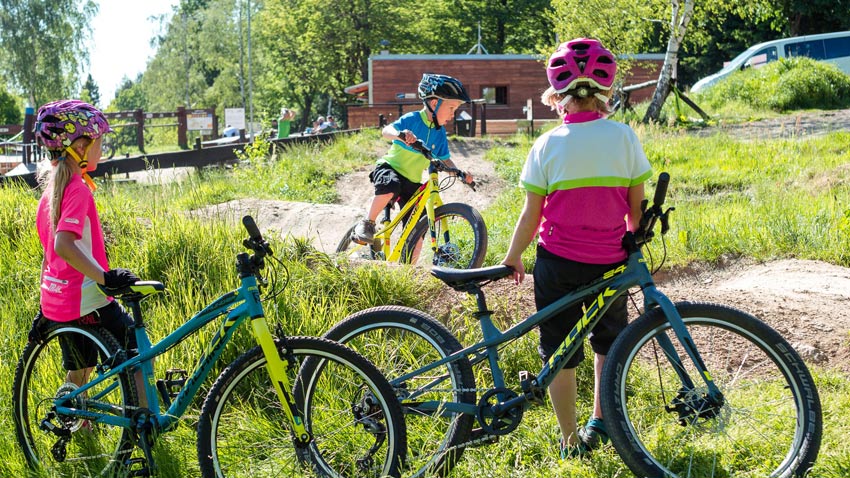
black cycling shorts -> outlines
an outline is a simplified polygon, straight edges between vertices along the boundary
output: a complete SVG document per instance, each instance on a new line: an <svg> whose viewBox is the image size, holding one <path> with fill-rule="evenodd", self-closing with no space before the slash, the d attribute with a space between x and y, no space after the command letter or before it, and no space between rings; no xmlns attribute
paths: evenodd
<svg viewBox="0 0 850 478"><path fill-rule="evenodd" d="M132 330L134 322L132 318L115 300L111 303L85 316L66 323L83 326L98 326L107 330L117 339L119 344L124 350L133 351L137 348L135 335ZM67 371L92 367L97 364L97 350L89 339L78 334L72 336L64 335L59 338L63 359L63 365Z"/></svg>
<svg viewBox="0 0 850 478"><path fill-rule="evenodd" d="M598 278L620 264L589 264L572 261L555 255L538 246L536 261L533 271L536 309L540 310L556 301L568 293ZM583 301L563 311L540 324L540 338L538 350L544 362L555 352L578 321L583 315L583 305L588 306L596 300L596 295L585 297ZM617 336L626 327L628 320L627 301L625 293L613 303L591 333L589 338L592 350L597 354L606 355ZM566 364L565 368L576 368L584 358L583 344Z"/></svg>
<svg viewBox="0 0 850 478"><path fill-rule="evenodd" d="M411 181L400 174L387 163L381 163L370 173L369 177L374 186L376 196L392 193L398 198L400 207L403 207L415 194L423 184Z"/></svg>

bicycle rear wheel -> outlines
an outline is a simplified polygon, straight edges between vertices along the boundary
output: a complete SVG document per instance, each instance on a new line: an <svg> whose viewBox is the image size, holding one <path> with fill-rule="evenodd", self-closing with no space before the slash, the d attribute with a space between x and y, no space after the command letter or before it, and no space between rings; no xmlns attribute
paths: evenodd
<svg viewBox="0 0 850 478"><path fill-rule="evenodd" d="M263 352L256 347L241 355L221 373L204 401L198 428L198 457L203 477L249 476L253 478L289 476L354 477L374 477L399 476L405 453L406 434L401 408L389 385L377 369L361 356L337 343L310 337L290 337L278 343L278 352L290 361L287 371L295 403L312 438L306 445L297 444L289 427L290 422L270 381Z"/></svg>
<svg viewBox="0 0 850 478"><path fill-rule="evenodd" d="M821 406L813 380L803 361L779 334L751 315L725 306L696 303L677 303L677 308L710 374L724 396L724 403L718 407L705 400L706 388L692 362L685 354L660 309L651 310L628 327L615 342L608 355L603 372L601 398L608 432L623 461L637 476L666 477L802 477L810 470L818 454L822 431ZM687 390L656 341L662 335L668 336L683 359L685 370L693 380L695 388Z"/></svg>
<svg viewBox="0 0 850 478"><path fill-rule="evenodd" d="M16 438L30 467L43 472L48 476L123 476L134 447L129 430L68 416L57 416L54 407L54 400L75 390L78 386L67 381L60 341L76 342L83 351L96 351L97 363L90 374L91 380L111 369L111 363L120 363L124 354L115 338L107 331L99 327L81 327L52 322L44 328L40 341L27 344L16 368L12 397ZM78 398L69 404L73 408L125 416L128 407L136 408L137 398L134 379L125 372L92 388L84 398ZM69 344L69 354L74 354Z"/></svg>
<svg viewBox="0 0 850 478"><path fill-rule="evenodd" d="M405 243L401 253L401 261L405 263L414 263L428 267L433 265L463 269L482 267L485 258L488 238L485 222L478 211L466 204L452 203L435 208L436 252L431 248L428 218L423 216L416 225ZM415 252L421 243L421 250L417 259Z"/></svg>
<svg viewBox="0 0 850 478"><path fill-rule="evenodd" d="M323 337L343 343L364 355L388 377L396 393L405 403L404 410L408 433L408 455L405 477L445 476L460 458L465 445L469 440L474 421L472 415L424 410L416 405L425 401L468 403L473 405L476 399L474 375L469 361L464 358L400 382L398 378L423 366L443 358L461 349L461 345L446 327L423 312L408 307L382 306L357 312L330 329Z"/></svg>

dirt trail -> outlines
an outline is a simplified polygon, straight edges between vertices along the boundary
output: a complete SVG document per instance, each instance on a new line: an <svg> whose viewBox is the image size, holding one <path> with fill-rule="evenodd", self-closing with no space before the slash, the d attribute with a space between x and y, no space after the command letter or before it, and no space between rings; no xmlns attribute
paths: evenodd
<svg viewBox="0 0 850 478"><path fill-rule="evenodd" d="M850 270L822 262L791 259L762 263L745 260L729 260L718 266L707 267L696 264L684 269L662 271L657 277L659 288L673 299L723 303L752 313L781 332L809 362L850 372ZM262 228L276 234L309 237L320 251L333 252L341 236L363 213L372 195L372 189L367 177L371 167L344 176L338 182L339 204L325 205L279 201L239 200L207 208L204 212L229 216L236 220L246 213L253 214ZM484 210L508 185L496 175L491 164L482 158L490 144L478 141L454 141L451 146L454 160L460 168L471 171L480 185L475 193L458 184L442 194L445 202L462 201ZM741 137L804 137L837 130L850 130L850 109L819 114L801 113L785 117L735 126ZM529 313L533 311L532 281L528 280L519 289L507 280L488 286L494 304L510 304L511 313ZM700 136L721 130L730 132L728 127L697 131ZM453 297L446 297L443 306L458 303Z"/></svg>
<svg viewBox="0 0 850 478"><path fill-rule="evenodd" d="M318 204L270 200L242 199L207 207L197 213L207 215L214 215L238 222L244 214L251 214L262 229L272 231L281 236L308 237L319 251L333 253L343 234L364 214L374 194L368 175L372 165L344 176L337 181L337 191L340 198L337 204ZM471 172L477 184L475 192L458 182L440 194L445 203L463 202L483 211L508 186L496 173L492 163L482 159L491 143L484 141L452 141L450 145L453 160L459 168Z"/></svg>

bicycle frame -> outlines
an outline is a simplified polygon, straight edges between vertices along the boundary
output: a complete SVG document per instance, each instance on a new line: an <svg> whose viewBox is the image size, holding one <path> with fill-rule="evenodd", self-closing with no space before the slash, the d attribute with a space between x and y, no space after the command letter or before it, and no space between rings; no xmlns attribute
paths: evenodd
<svg viewBox="0 0 850 478"><path fill-rule="evenodd" d="M483 341L458 351L444 358L390 381L394 386L416 376L424 374L448 363L470 356L473 364L487 359L491 374L494 388L505 388L505 380L499 364L498 347L502 344L525 335L542 322L569 307L579 303L584 297L593 296L597 297L540 371L531 381L532 386L543 389L549 386L556 375L576 352L586 337L608 310L612 302L633 287L640 286L645 297L645 308L661 307L681 345L698 370L700 377L707 387L709 398L721 404L723 398L695 347L682 319L671 300L657 289L640 249L634 245L626 262L606 273L600 278L574 291L503 332L495 326L479 289L477 296L479 313L478 317L483 335ZM403 400L403 404L423 411L446 414L453 413L475 414L479 405L453 402L424 401L417 402L415 393ZM694 389L694 381L685 370L682 359L667 336L663 334L656 338L666 357L673 365L685 389ZM498 396L500 402L492 410L497 415L502 411L519 405L528 406L533 399L532 390L524 390L522 395L512 398ZM434 380L429 387L446 378L442 377Z"/></svg>
<svg viewBox="0 0 850 478"><path fill-rule="evenodd" d="M278 353L276 344L268 326L260 299L256 276L242 274L240 288L221 296L177 329L155 344L151 344L141 317L139 300L127 301L137 322L135 329L139 354L112 368L107 372L56 401L56 410L62 414L120 427L131 428L138 424L135 417L118 416L105 409L101 412L90 410L98 408L98 395L88 398L89 410L74 409L67 406L78 396L85 393L94 386L111 379L121 372L133 373L135 369L141 369L149 407L159 429L166 431L174 427L190 404L236 330L247 319L251 320L253 334L263 351L267 361L267 368L288 418L294 429L294 436L306 441L309 435L300 416L296 416L296 408L290 392L291 385L284 371L286 365ZM220 316L224 316L220 327L200 359L198 365L167 410L161 413L159 396L155 387L152 359L162 354ZM102 394L107 393L119 384L113 383Z"/></svg>
<svg viewBox="0 0 850 478"><path fill-rule="evenodd" d="M384 256L389 261L400 261L403 248L412 231L422 216L423 212L427 215L430 227L431 246L436 251L436 232L434 227L435 219L435 208L444 205L439 194L439 174L433 164L429 167L429 179L417 191L394 218L389 221L389 213L385 214L382 229L375 234L375 240L381 242ZM404 227L398 240L394 246L390 243L392 234L403 218L407 217L410 212L410 216Z"/></svg>

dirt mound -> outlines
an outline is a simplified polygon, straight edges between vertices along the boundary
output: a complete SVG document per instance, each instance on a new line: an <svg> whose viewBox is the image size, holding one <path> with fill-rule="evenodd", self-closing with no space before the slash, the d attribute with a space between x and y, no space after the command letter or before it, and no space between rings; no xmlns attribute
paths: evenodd
<svg viewBox="0 0 850 478"><path fill-rule="evenodd" d="M372 169L372 165L346 175L337 181L337 191L340 199L338 204L318 204L272 200L242 199L203 208L193 212L204 217L221 217L238 222L246 214L252 215L261 229L280 237L292 236L310 238L318 250L332 254L345 232L364 214L374 194L374 190L367 176ZM458 182L441 193L444 203L462 202L481 210L489 206L507 185L496 173L492 163L482 159L492 143L485 141L452 141L451 148L453 160L459 168L471 172L477 184L475 193Z"/></svg>
<svg viewBox="0 0 850 478"><path fill-rule="evenodd" d="M850 269L818 261L789 259L762 263L753 263L749 261L732 261L718 268L691 268L671 272L659 278L659 288L674 300L695 300L726 304L751 313L769 324L783 335L808 362L850 372L850 318L847 311L850 306Z"/></svg>

